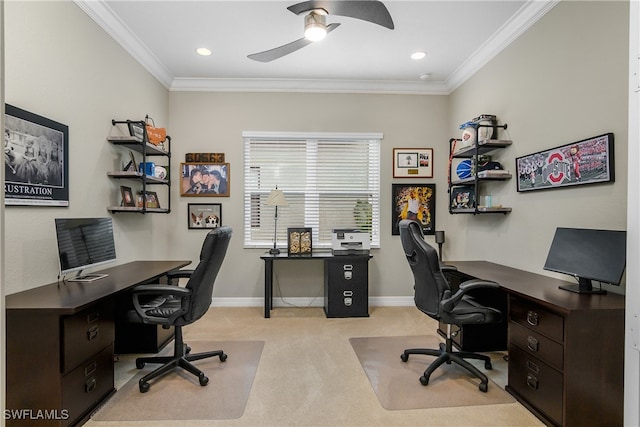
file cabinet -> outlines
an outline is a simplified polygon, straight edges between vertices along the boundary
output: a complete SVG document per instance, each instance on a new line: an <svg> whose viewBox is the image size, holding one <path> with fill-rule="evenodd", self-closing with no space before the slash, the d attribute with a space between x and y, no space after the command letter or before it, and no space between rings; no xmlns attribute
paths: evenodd
<svg viewBox="0 0 640 427"><path fill-rule="evenodd" d="M370 255L362 256L336 256L325 259L324 290L324 310L327 317L368 317L368 263Z"/></svg>

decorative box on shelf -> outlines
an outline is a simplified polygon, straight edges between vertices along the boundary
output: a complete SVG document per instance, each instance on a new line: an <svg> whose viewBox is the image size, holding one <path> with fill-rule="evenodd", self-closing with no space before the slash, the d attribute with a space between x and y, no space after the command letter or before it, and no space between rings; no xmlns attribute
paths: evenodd
<svg viewBox="0 0 640 427"><path fill-rule="evenodd" d="M312 228L287 228L288 242L288 256L311 256L312 252Z"/></svg>

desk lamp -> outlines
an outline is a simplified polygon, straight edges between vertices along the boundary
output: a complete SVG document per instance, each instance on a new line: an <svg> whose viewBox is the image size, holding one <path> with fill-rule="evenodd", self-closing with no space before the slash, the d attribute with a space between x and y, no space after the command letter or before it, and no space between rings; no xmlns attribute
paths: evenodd
<svg viewBox="0 0 640 427"><path fill-rule="evenodd" d="M445 232L443 231L435 231L435 241L438 245L438 249L439 259L442 264L442 247L445 241Z"/></svg>
<svg viewBox="0 0 640 427"><path fill-rule="evenodd" d="M280 250L277 246L277 228L278 210L278 206L287 206L288 204L286 199L282 191L278 189L276 185L276 188L271 191L266 202L266 205L271 206L275 206L274 227L274 243L273 248L268 252L271 254L279 254Z"/></svg>

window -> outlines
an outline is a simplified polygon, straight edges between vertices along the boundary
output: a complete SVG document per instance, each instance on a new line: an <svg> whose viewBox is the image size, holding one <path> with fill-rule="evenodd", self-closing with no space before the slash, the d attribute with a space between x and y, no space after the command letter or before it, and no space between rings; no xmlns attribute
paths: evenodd
<svg viewBox="0 0 640 427"><path fill-rule="evenodd" d="M286 245L286 231L288 227L311 227L313 231L313 247L331 247L331 232L335 228L359 229L371 233L371 247L380 247L380 144L383 134L348 134L322 133L318 134L269 132L244 132L244 247L273 247L275 207L264 205L271 190L277 188L282 190L289 206L278 208L277 239L279 246Z"/></svg>

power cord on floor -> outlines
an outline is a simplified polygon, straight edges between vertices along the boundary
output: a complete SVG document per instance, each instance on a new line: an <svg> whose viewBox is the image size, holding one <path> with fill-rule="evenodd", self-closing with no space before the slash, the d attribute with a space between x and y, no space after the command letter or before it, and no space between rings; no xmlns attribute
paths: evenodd
<svg viewBox="0 0 640 427"><path fill-rule="evenodd" d="M323 288L321 287L318 292L307 305L303 306L298 305L285 300L279 282L275 265L274 264L273 270L273 274L274 280L279 296L280 301L285 305L295 308L307 308L313 305L313 304L323 293Z"/></svg>

